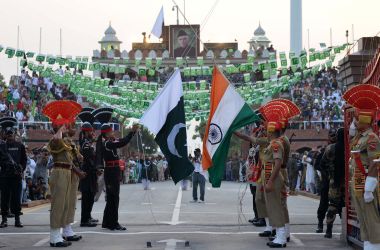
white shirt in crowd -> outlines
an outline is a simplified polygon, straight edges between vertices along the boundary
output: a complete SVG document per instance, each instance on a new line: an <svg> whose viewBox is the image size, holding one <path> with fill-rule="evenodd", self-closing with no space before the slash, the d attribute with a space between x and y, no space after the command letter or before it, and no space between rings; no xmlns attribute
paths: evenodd
<svg viewBox="0 0 380 250"><path fill-rule="evenodd" d="M194 168L194 172L196 172L201 173L203 170L201 166L201 157L198 158L193 161Z"/></svg>
<svg viewBox="0 0 380 250"><path fill-rule="evenodd" d="M13 93L12 98L15 100L19 100L20 99L20 95L17 89L15 89Z"/></svg>
<svg viewBox="0 0 380 250"><path fill-rule="evenodd" d="M23 112L21 112L20 110L16 112L16 117L18 121L22 121L24 118Z"/></svg>
<svg viewBox="0 0 380 250"><path fill-rule="evenodd" d="M36 86L38 85L38 78L37 77L33 77L32 82L33 85Z"/></svg>

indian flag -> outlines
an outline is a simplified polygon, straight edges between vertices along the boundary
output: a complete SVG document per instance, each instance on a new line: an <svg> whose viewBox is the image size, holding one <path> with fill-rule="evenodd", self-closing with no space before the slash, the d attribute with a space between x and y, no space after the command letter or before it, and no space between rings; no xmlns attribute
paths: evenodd
<svg viewBox="0 0 380 250"><path fill-rule="evenodd" d="M238 129L259 119L258 117L250 107L236 91L223 74L217 67L214 67L210 99L210 112L209 117L205 131L205 135L203 139L203 149L202 166L204 170L208 170L210 183L211 183L213 187L220 187L224 174L225 168L225 164L229 148L230 140L233 132Z"/></svg>

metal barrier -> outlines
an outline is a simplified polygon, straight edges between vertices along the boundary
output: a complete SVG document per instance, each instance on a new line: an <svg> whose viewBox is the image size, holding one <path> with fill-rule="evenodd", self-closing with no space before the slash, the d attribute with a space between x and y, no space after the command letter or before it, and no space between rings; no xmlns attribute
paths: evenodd
<svg viewBox="0 0 380 250"><path fill-rule="evenodd" d="M18 125L19 130L26 130L30 129L43 130L48 130L46 131L52 130L52 123L50 122L45 122L39 121L37 122L21 121ZM114 131L119 131L120 129L120 124L118 123L109 123L112 127ZM100 129L101 124L95 121L94 126L97 130ZM82 124L82 122L76 122L76 128L80 128L80 127Z"/></svg>
<svg viewBox="0 0 380 250"><path fill-rule="evenodd" d="M329 121L325 121L319 120L321 121L289 121L288 127L286 128L291 129L305 129L303 130L310 129L326 129L343 127L344 126L344 122L343 120Z"/></svg>

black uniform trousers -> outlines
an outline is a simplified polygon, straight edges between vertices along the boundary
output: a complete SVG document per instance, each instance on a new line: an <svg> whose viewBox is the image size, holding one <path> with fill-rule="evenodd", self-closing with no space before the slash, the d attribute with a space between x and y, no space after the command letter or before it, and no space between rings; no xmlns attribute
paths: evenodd
<svg viewBox="0 0 380 250"><path fill-rule="evenodd" d="M12 213L16 216L19 216L21 211L21 199L22 181L20 177L1 177L0 181L1 189L1 212L2 216L6 216L9 212L9 207L11 212Z"/></svg>
<svg viewBox="0 0 380 250"><path fill-rule="evenodd" d="M329 185L324 180L321 184L321 190L320 201L319 206L317 212L318 221L322 221L325 219L326 213L328 209L329 203L329 196L328 198L329 190Z"/></svg>
<svg viewBox="0 0 380 250"><path fill-rule="evenodd" d="M120 179L121 175L119 166L115 166L113 167L106 167L104 173L104 179L106 190L106 204L103 216L102 226L111 229L115 229L118 224L118 211L119 205L120 183Z"/></svg>
<svg viewBox="0 0 380 250"><path fill-rule="evenodd" d="M253 197L253 209L255 217L256 218L258 218L258 215L257 208L255 200L256 192L256 186L255 186L251 184L250 185L250 190Z"/></svg>
<svg viewBox="0 0 380 250"><path fill-rule="evenodd" d="M82 192L81 211L81 223L88 223L91 218L91 213L94 203L94 201L95 193L94 193L90 191L84 191L86 192Z"/></svg>

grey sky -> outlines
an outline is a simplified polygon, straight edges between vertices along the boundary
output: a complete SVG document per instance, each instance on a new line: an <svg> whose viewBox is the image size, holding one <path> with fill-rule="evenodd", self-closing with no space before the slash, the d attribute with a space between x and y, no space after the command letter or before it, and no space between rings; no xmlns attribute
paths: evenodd
<svg viewBox="0 0 380 250"><path fill-rule="evenodd" d="M38 52L39 28L43 27L42 53L51 54L59 54L59 28L63 28L63 54L77 56L92 56L92 50L100 47L98 43L110 21L117 32L118 38L123 41L122 49L131 50L131 42L138 42L142 41L141 31L149 32L162 5L164 6L165 24L176 24L176 15L172 8L173 4L171 0L109 0L105 1L97 0L2 0L0 12L0 45L16 47L17 24L21 26L20 48ZM252 36L260 20L262 25L275 48L281 51L289 51L289 24L290 0L220 0L205 26L201 28L201 39L205 42L230 42L238 39L240 50L247 49L247 42ZM304 46L307 47L307 35L306 30L310 28L310 47L317 47L320 41L329 45L330 26L333 30L333 44L340 44L345 42L345 30L349 28L351 37L351 24L355 25L355 38L374 35L380 31L379 0L303 0L303 35ZM186 15L189 21L194 24L201 24L205 18L216 0L186 0ZM8 59L2 52L0 58L0 70L8 79L11 74L16 73L16 59ZM176 0L179 6L183 9L183 0ZM180 17L180 24L184 19Z"/></svg>

